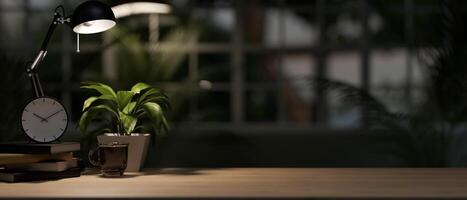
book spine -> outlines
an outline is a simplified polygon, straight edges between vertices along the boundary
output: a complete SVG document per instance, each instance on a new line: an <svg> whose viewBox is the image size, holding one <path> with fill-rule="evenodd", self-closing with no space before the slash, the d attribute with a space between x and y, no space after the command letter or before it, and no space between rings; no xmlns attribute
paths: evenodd
<svg viewBox="0 0 467 200"><path fill-rule="evenodd" d="M17 164L23 164L39 162L49 160L59 160L68 161L73 159L73 153L69 152L71 153L61 153L49 155L50 154L0 154L0 165Z"/></svg>
<svg viewBox="0 0 467 200"><path fill-rule="evenodd" d="M61 172L43 172L25 173L18 175L14 176L10 179L6 179L2 181L4 181L12 183L17 182L23 182L34 181L45 180L58 179L67 178L78 177L82 174L79 168L75 168L67 171Z"/></svg>

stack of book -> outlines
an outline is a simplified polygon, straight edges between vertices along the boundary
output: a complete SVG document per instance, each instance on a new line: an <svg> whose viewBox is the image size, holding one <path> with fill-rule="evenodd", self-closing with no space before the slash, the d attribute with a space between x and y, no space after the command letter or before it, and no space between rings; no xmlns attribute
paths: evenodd
<svg viewBox="0 0 467 200"><path fill-rule="evenodd" d="M19 182L43 180L75 177L79 177L81 173L81 163L73 155L73 151L80 151L80 144L69 142L44 144L20 142L16 142L14 143L4 143L0 144L0 166L3 166L0 170L0 181L5 182Z"/></svg>

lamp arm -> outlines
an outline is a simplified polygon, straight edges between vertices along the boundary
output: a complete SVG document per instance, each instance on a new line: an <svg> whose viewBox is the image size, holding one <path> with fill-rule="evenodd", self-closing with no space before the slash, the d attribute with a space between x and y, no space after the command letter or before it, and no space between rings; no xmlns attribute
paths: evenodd
<svg viewBox="0 0 467 200"><path fill-rule="evenodd" d="M58 13L56 12L55 11L53 20L49 27L46 35L44 39L40 48L41 51L46 51L46 49L50 40L51 36L52 36L54 31L57 26L57 20L62 16Z"/></svg>
<svg viewBox="0 0 467 200"><path fill-rule="evenodd" d="M43 41L38 54L37 55L31 65L26 68L26 70L27 74L31 81L35 94L36 97L44 96L44 95L37 71L36 72L37 67L45 57L47 53L47 47L51 37L57 25L60 24L68 23L70 22L70 18L65 18L57 12L55 12L54 15L52 22L49 27L46 35Z"/></svg>

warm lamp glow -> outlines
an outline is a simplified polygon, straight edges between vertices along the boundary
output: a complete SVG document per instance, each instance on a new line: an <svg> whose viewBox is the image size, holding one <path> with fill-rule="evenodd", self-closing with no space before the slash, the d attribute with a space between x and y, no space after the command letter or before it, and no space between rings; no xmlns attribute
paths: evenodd
<svg viewBox="0 0 467 200"><path fill-rule="evenodd" d="M88 21L75 26L73 29L74 32L81 34L90 34L102 32L107 30L111 28L116 25L116 22L111 20L103 19L99 20Z"/></svg>
<svg viewBox="0 0 467 200"><path fill-rule="evenodd" d="M112 10L115 15L116 18L120 18L132 15L139 14L160 14L169 13L171 10L170 6L166 4L161 3L149 2L134 2L132 3L127 3L119 5L112 7Z"/></svg>

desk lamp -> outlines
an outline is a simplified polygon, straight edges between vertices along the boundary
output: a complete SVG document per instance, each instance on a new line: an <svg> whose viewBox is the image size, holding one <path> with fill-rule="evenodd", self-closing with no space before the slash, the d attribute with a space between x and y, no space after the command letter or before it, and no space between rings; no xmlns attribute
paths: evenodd
<svg viewBox="0 0 467 200"><path fill-rule="evenodd" d="M38 54L35 58L31 65L26 68L27 74L31 81L35 94L35 98L28 103L23 110L21 118L22 126L24 132L33 142L46 143L56 141L63 135L68 125L68 115L63 105L54 98L45 96L40 83L37 71L38 66L47 54L47 46L52 35L56 27L61 24L66 24L71 25L72 29L77 35L77 52L79 52L79 34L91 34L105 31L116 25L116 20L114 14L109 6L99 1L86 1L78 6L75 10L72 16L66 16L64 7L60 5L55 10L52 22L49 27L46 35L43 41Z"/></svg>

